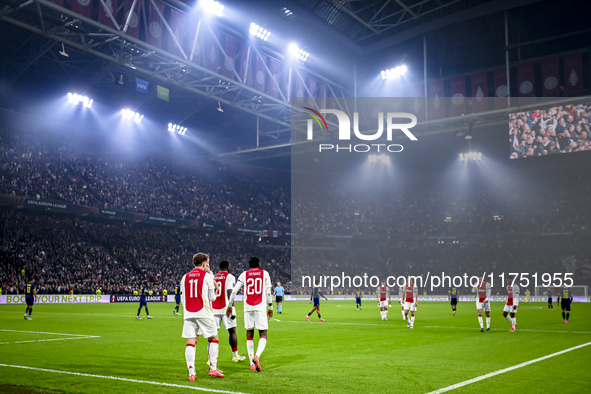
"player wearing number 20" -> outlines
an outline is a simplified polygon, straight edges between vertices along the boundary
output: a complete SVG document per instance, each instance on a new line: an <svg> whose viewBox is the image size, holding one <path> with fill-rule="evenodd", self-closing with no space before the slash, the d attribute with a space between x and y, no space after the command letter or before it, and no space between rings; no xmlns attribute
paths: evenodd
<svg viewBox="0 0 591 394"><path fill-rule="evenodd" d="M195 381L195 347L199 333L209 340L208 349L210 364L209 375L215 377L225 377L217 368L217 362L219 350L218 332L211 304L216 298L217 287L209 267L209 255L202 253L197 253L192 257L195 269L183 276L181 283L181 300L184 310L184 321L182 337L187 339L185 356L189 372L189 381Z"/></svg>
<svg viewBox="0 0 591 394"><path fill-rule="evenodd" d="M259 359L265 348L267 341L268 322L267 317L271 318L273 315L271 290L272 286L268 272L260 268L260 260L256 257L251 257L249 264L250 270L243 272L240 276L231 294L228 304L232 305L236 295L243 285L245 286L244 315L244 322L247 333L247 347L250 363L250 369L259 372L262 370ZM259 340L257 350L255 356L253 339L255 329L259 330ZM232 312L232 308L228 307L226 313L229 317ZM267 316L265 313L265 301L268 305Z"/></svg>

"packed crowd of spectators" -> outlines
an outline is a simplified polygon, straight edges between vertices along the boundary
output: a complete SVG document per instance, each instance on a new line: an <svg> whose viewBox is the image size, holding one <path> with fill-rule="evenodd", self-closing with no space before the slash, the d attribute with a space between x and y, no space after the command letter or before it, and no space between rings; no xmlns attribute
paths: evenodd
<svg viewBox="0 0 591 394"><path fill-rule="evenodd" d="M591 136L590 132L591 112L591 104L582 104L580 105L570 105L554 107L546 110L536 110L518 113L510 115L509 124L509 139L511 146L511 159L530 157L591 150Z"/></svg>
<svg viewBox="0 0 591 394"><path fill-rule="evenodd" d="M290 198L289 181L276 181L272 184L261 182L259 178L242 175L230 174L223 171L207 172L172 161L155 159L149 156L131 158L124 152L114 152L104 145L88 143L84 146L57 138L50 133L35 132L11 127L0 127L0 193L44 199L62 200L76 204L95 206L100 208L150 214L223 224L232 226L279 230L289 227Z"/></svg>
<svg viewBox="0 0 591 394"><path fill-rule="evenodd" d="M239 236L211 235L202 233L139 225L133 226L76 220L72 218L41 216L3 211L0 215L0 284L4 294L20 292L29 277L36 277L39 293L66 294L73 290L75 294L94 294L98 288L105 294L132 294L143 281L148 281L150 290L161 293L165 288L170 293L184 274L192 269L192 255L198 251L210 254L212 271L217 272L219 261L230 260L233 274L237 276L248 267L248 261L251 256L258 256L261 260L263 268L269 272L273 282L280 281L289 289L290 275L289 248L259 247L258 238Z"/></svg>

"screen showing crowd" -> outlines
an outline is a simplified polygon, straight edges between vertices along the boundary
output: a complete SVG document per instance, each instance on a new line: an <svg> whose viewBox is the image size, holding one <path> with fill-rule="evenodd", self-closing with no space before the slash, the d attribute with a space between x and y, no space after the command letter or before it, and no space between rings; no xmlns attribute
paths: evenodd
<svg viewBox="0 0 591 394"><path fill-rule="evenodd" d="M557 106L542 110L534 110L515 113L509 115L509 125L510 159L526 158L533 156L542 156L591 150L591 139L589 133L589 123L591 111L591 103Z"/></svg>

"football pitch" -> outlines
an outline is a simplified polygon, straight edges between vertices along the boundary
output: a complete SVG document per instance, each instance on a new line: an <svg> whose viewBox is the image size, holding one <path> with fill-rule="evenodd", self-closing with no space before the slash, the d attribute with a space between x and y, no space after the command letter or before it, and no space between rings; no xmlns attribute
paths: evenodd
<svg viewBox="0 0 591 394"><path fill-rule="evenodd" d="M23 320L25 306L0 306L0 392L28 392L33 386L37 393L171 393L194 392L261 393L428 393L478 378L473 382L450 389L449 393L538 393L549 392L572 393L588 392L591 382L591 304L574 303L569 324L563 324L559 308L549 311L544 303L521 304L517 316L517 332L509 333L510 323L502 317L503 303L492 303L491 332L480 333L474 301L458 304L458 314L453 317L449 304L442 302L419 302L414 329L408 329L402 319L399 304L393 304L387 321L381 321L376 301L363 301L363 311L356 311L354 301L321 302L323 323L314 314L307 323L304 318L311 306L306 302L285 302L282 315L275 314L269 325L267 348L261 357L262 373L249 370L248 362L232 363L227 331L220 329L220 354L218 366L227 376L222 379L210 378L207 374L206 341L201 337L197 343L196 382L189 382L184 356L186 342L181 338L182 316L172 315L173 304L149 303L152 319L136 320L137 304L75 305L35 305L32 322ZM237 305L239 349L241 355L247 355L241 305Z"/></svg>

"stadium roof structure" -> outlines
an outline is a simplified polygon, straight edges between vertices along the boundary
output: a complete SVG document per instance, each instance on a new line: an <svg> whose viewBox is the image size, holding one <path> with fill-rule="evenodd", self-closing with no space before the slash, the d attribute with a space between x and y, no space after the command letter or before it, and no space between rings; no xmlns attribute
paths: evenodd
<svg viewBox="0 0 591 394"><path fill-rule="evenodd" d="M3 33L0 42L3 75L2 96L34 90L36 95L72 86L81 92L91 92L95 98L113 102L134 101L134 109L207 134L217 144L220 160L240 156L239 160L273 159L290 153L290 106L281 92L275 97L245 84L239 78L229 78L222 73L191 62L188 54L175 55L127 34L124 26L113 28L71 11L70 0L65 0L65 8L49 0L0 0L0 18ZM307 43L306 50L312 55L309 62L292 68L294 79L302 79L304 73L325 84L333 96L354 96L358 84L366 84L377 74L376 67L386 68L394 60L409 61L410 67L422 68L423 42L428 34L445 43L435 42L430 50L427 72L429 78L503 65L506 49L513 51L511 63L583 47L590 32L586 25L590 11L584 4L578 12L573 12L574 3L555 4L548 0L304 0L248 1L228 0L222 2L229 10L233 9L241 17L200 20L205 31L214 29L237 38L245 38L250 20L263 21L272 32ZM158 101L155 92L145 95L122 91L115 82L121 75L130 80L137 77L170 88L174 104ZM502 11L515 10L515 15L509 21L517 30L510 41L519 43L505 48L505 27ZM278 47L251 45L254 57L266 55L282 60L284 55ZM188 14L192 12L196 1L164 0L170 7ZM433 133L446 128L425 123L424 131ZM549 24L557 15L570 23ZM560 43L551 40L557 37L569 38ZM481 42L482 49L475 48L474 42ZM217 45L223 53L224 49L218 40ZM541 50L536 39L545 46ZM499 114L490 115L498 121ZM423 80L422 69L418 81ZM267 66L264 73L271 75Z"/></svg>

